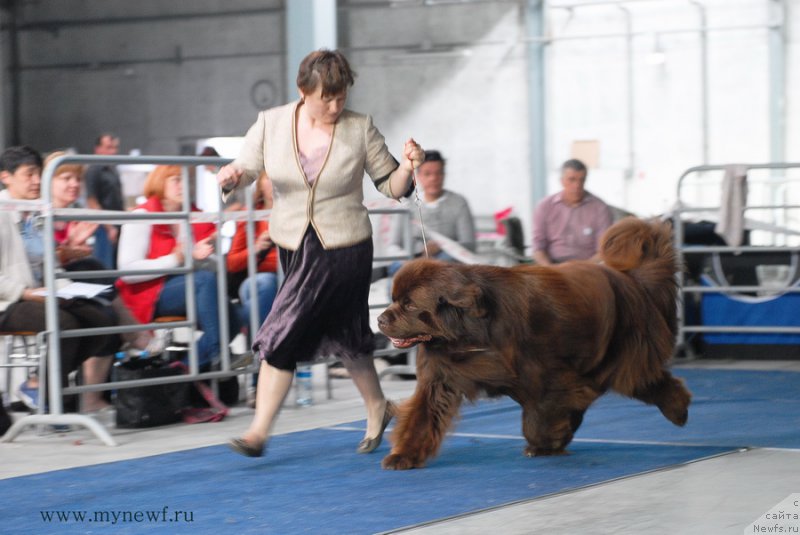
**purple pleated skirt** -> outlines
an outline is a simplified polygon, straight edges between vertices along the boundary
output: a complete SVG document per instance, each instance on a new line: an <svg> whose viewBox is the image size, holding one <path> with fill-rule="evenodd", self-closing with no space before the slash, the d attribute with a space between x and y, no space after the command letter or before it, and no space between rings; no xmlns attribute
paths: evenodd
<svg viewBox="0 0 800 535"><path fill-rule="evenodd" d="M372 358L374 347L374 336L369 324L368 301L372 274L373 244L371 238L349 247L327 250L323 248L313 228L309 226L297 251L279 250L279 257L285 278L278 292L270 312L254 339L253 352L274 367L285 370L295 370L297 362L312 362L318 357L333 355L343 359Z"/></svg>

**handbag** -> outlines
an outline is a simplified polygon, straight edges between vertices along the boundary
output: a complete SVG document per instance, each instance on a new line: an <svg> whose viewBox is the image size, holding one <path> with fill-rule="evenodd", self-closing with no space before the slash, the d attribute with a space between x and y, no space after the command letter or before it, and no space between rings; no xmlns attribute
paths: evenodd
<svg viewBox="0 0 800 535"><path fill-rule="evenodd" d="M170 424L180 422L183 418L183 414L188 405L188 383L184 382L118 389L113 403L116 409L116 426L120 428L143 428ZM115 364L112 375L115 381L120 381L177 376L185 372L181 369L170 365L157 357L135 359Z"/></svg>

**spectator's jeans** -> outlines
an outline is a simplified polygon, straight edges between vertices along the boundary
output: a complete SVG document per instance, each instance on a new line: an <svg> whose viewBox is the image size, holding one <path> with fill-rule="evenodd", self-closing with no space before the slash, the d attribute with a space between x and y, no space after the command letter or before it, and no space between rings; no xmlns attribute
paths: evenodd
<svg viewBox="0 0 800 535"><path fill-rule="evenodd" d="M272 307L278 288L277 273L264 272L255 274L256 285L258 298L258 322L259 326L263 323ZM252 300L250 289L250 278L246 278L239 287L238 293L241 304L241 320L243 325L249 325L250 321L250 309Z"/></svg>
<svg viewBox="0 0 800 535"><path fill-rule="evenodd" d="M195 285L195 302L198 313L197 317L198 327L203 333L198 342L198 358L200 366L219 362L220 346L220 332L216 274L209 271L200 270L194 273ZM186 275L175 275L167 277L157 303L155 312L155 316L186 316ZM230 322L238 324L238 319L233 316Z"/></svg>
<svg viewBox="0 0 800 535"><path fill-rule="evenodd" d="M258 300L259 325L263 324L272 307L278 288L277 273L258 273L255 275ZM250 309L251 305L250 278L246 278L239 287L238 293L241 305L239 309L241 316L241 324L249 327L250 323ZM253 387L257 386L258 372L253 374L252 383ZM249 341L252 342L252 336Z"/></svg>

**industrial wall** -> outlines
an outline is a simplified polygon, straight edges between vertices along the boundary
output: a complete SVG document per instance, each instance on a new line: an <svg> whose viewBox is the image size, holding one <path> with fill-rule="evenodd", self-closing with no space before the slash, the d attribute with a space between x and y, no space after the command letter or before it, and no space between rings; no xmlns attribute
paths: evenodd
<svg viewBox="0 0 800 535"><path fill-rule="evenodd" d="M556 191L558 165L575 152L593 159L588 188L611 203L644 216L664 212L675 202L675 182L683 169L705 162L769 161L776 151L772 132L770 27L776 26L775 5L785 5L785 55L783 160L800 160L800 107L795 96L800 82L797 29L800 25L800 1L740 0L654 0L585 6L586 2L551 1L547 5L546 135L549 191ZM90 153L94 136L104 129L120 134L123 151L138 149L147 154L178 154L192 149L197 138L242 135L260 108L295 98L287 93L283 2L262 0L26 0L4 15L2 42L4 60L19 76L4 75L6 142L27 142L44 151L66 146ZM448 159L448 187L466 194L477 214L490 214L511 205L525 219L528 241L533 200L531 172L528 103L529 92L525 1L349 1L338 2L339 42L359 74L348 106L373 115L395 153L411 135L428 148L439 148ZM702 63L701 4L707 20L705 68Z"/></svg>

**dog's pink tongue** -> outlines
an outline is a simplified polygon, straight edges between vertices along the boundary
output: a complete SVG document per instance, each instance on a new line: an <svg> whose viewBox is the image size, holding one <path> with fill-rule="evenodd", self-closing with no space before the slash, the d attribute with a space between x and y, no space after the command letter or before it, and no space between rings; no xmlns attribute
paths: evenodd
<svg viewBox="0 0 800 535"><path fill-rule="evenodd" d="M411 346L414 342L410 339L403 339L393 338L389 337L393 345L398 348L406 348Z"/></svg>
<svg viewBox="0 0 800 535"><path fill-rule="evenodd" d="M416 337L404 339L388 337L395 347L400 348L406 348L411 346L419 342L423 342L431 340L432 337L429 335L421 335Z"/></svg>

